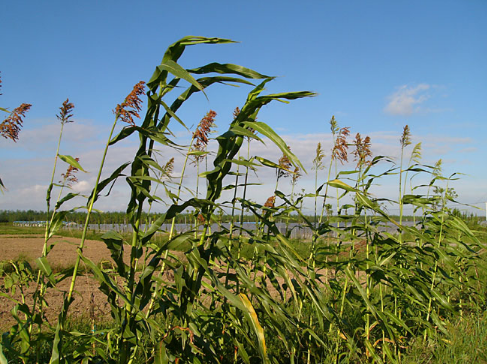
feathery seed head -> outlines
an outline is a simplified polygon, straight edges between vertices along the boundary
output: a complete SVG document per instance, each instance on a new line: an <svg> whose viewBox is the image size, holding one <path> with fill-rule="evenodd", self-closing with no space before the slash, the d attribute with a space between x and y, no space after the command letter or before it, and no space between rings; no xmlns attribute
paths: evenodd
<svg viewBox="0 0 487 364"><path fill-rule="evenodd" d="M292 164L287 155L283 153L278 163L280 168L277 171L278 178L284 177L288 177L292 172L290 170ZM286 147L290 150L290 146Z"/></svg>
<svg viewBox="0 0 487 364"><path fill-rule="evenodd" d="M411 135L410 130L408 125L406 125L403 130L403 133L400 139L400 141L402 148L403 148L411 144Z"/></svg>
<svg viewBox="0 0 487 364"><path fill-rule="evenodd" d="M435 164L432 172L434 176L440 176L442 171L442 159L439 159Z"/></svg>
<svg viewBox="0 0 487 364"><path fill-rule="evenodd" d="M234 119L236 119L238 115L239 115L241 110L240 109L238 106L234 109L233 115Z"/></svg>
<svg viewBox="0 0 487 364"><path fill-rule="evenodd" d="M357 167L368 164L370 164L370 161L367 161L367 158L372 156L372 153L370 149L370 137L368 136L364 139L362 139L360 134L358 133L357 132L355 139L354 144L356 148L352 153L354 154L354 160L357 161Z"/></svg>
<svg viewBox="0 0 487 364"><path fill-rule="evenodd" d="M332 132L332 134L336 134L339 130L338 124L336 120L335 119L334 115L333 115L330 121L330 128Z"/></svg>
<svg viewBox="0 0 487 364"><path fill-rule="evenodd" d="M174 169L174 157L172 157L165 165L163 168L164 171L166 176L171 177L172 174Z"/></svg>
<svg viewBox="0 0 487 364"><path fill-rule="evenodd" d="M60 120L62 124L73 122L73 120L71 120L72 115L73 116L72 112L74 108L74 104L69 102L69 99L66 99L60 108L60 114L55 116Z"/></svg>
<svg viewBox="0 0 487 364"><path fill-rule="evenodd" d="M217 114L214 110L210 110L201 120L196 130L193 135L196 142L195 146L200 145L206 147L208 143L208 136L211 131L211 128L215 125L214 120ZM199 150L201 149L196 149Z"/></svg>
<svg viewBox="0 0 487 364"><path fill-rule="evenodd" d="M347 136L350 134L349 127L339 128L337 137L335 141L335 144L332 151L332 160L338 160L342 165L344 162L348 162L348 144L346 140Z"/></svg>
<svg viewBox="0 0 487 364"><path fill-rule="evenodd" d="M118 104L114 112L117 118L120 118L123 122L127 123L132 126L136 126L133 117L140 118L139 112L141 111L141 107L142 101L139 96L145 93L145 82L141 81L136 84L130 94L127 96L122 104Z"/></svg>
<svg viewBox="0 0 487 364"><path fill-rule="evenodd" d="M298 180L302 175L300 171L299 167L296 166L292 175L292 179L291 183L294 185L296 185Z"/></svg>
<svg viewBox="0 0 487 364"><path fill-rule="evenodd" d="M264 207L273 208L275 206L275 202L276 196L272 196L268 198L264 205Z"/></svg>
<svg viewBox="0 0 487 364"><path fill-rule="evenodd" d="M4 138L13 140L15 143L18 139L18 135L23 124L22 118L25 117L25 113L30 109L32 105L24 103L12 111L8 117L0 124L0 133Z"/></svg>
<svg viewBox="0 0 487 364"><path fill-rule="evenodd" d="M323 162L322 162L325 156L325 155L320 142L318 142L316 150L316 155L313 161L313 169L318 170L323 168Z"/></svg>
<svg viewBox="0 0 487 364"><path fill-rule="evenodd" d="M78 182L78 180L76 176L75 175L76 172L78 172L78 168L74 167L71 165L70 164L65 174L64 173L60 175L62 176L64 181L69 188L73 185L71 184ZM79 162L79 158L75 158L76 161ZM59 181L59 183L63 183L63 181Z"/></svg>
<svg viewBox="0 0 487 364"><path fill-rule="evenodd" d="M422 150L422 146L421 141L414 146L411 156L411 159L416 163L420 163L421 156L422 156L421 152Z"/></svg>
<svg viewBox="0 0 487 364"><path fill-rule="evenodd" d="M214 110L210 110L201 120L196 130L193 135L195 142L193 147L193 151L204 151L208 144L208 136L211 132L211 128L215 126L215 122L214 121L217 114ZM194 155L194 162L197 162L203 159L205 155Z"/></svg>

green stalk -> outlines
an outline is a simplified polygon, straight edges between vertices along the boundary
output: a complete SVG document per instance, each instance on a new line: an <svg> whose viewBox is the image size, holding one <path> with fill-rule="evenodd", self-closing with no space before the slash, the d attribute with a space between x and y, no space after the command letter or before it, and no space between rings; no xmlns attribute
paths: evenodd
<svg viewBox="0 0 487 364"><path fill-rule="evenodd" d="M191 149L194 139L194 135L191 140L185 157L178 187L177 198L179 200L180 195L182 187L185 170L188 162L189 157L189 153ZM148 318L152 310L152 309L156 295L159 293L159 287L157 287L152 294L146 315L146 318ZM164 253L160 273L162 277L165 270L165 267L168 254L169 251L166 249ZM171 240L174 234L174 229L175 225L176 217L172 218L170 233L169 234L168 240Z"/></svg>
<svg viewBox="0 0 487 364"><path fill-rule="evenodd" d="M189 153L191 149L193 141L194 141L194 136L193 136L190 142L190 144L188 150L185 157L185 161L184 161L182 170L178 187L177 198L179 200L180 195L182 187L184 175L187 164L189 157ZM176 218L177 217L173 217L169 236L169 240L171 240L173 236L174 232L174 229ZM167 251L166 254L165 259L167 256Z"/></svg>
<svg viewBox="0 0 487 364"><path fill-rule="evenodd" d="M199 159L196 160L197 168L196 187L196 198L199 198L199 168L200 166ZM197 217L196 213L194 218L195 220L194 224L195 228L194 238L197 239L197 237L199 226L198 216ZM182 183L182 179L181 182L179 183Z"/></svg>
<svg viewBox="0 0 487 364"><path fill-rule="evenodd" d="M239 171L239 166L241 165L237 165L236 177L235 182L234 195L232 201L231 221L230 226L229 247L230 251L233 245L233 230L234 226L235 210L237 191L238 187ZM229 285L228 284L229 278L230 264L227 264L225 283L225 286ZM240 160L240 151L239 149L238 157Z"/></svg>
<svg viewBox="0 0 487 364"><path fill-rule="evenodd" d="M55 174L59 152L63 131L64 126L64 122L61 122L61 128L58 141L55 158L52 172L50 184L48 189L46 199L47 207L47 211L48 221L46 222L45 241L43 248L42 255L44 257L47 253L47 243L49 239L48 237L50 229L50 225L52 221L52 217L49 221L50 206L50 202L51 192L53 187L53 183Z"/></svg>
<svg viewBox="0 0 487 364"><path fill-rule="evenodd" d="M442 240L443 236L444 218L444 215L445 217L444 211L442 211L441 217L441 221L439 234L437 248L441 249ZM435 282L438 269L438 260L435 260L435 262L432 280L430 287L430 291L433 291L434 289ZM434 299L430 296L428 303L428 306L426 318L426 322L429 322L432 306L432 300ZM445 204L446 196L446 194L448 190L448 182L447 185L445 192L443 196L443 204ZM425 329L424 336L424 340L426 340L427 336L427 332Z"/></svg>
<svg viewBox="0 0 487 364"><path fill-rule="evenodd" d="M94 203L98 188L107 153L112 136L118 120L119 116L117 115L113 124L107 141L105 147L103 154L102 160L98 172L97 177L93 191L88 207L80 244L78 247L77 252L78 253L74 268L70 286L68 293L68 298L67 300L70 304L74 289L77 275L79 268L80 262L84 247L89 224L89 222Z"/></svg>
<svg viewBox="0 0 487 364"><path fill-rule="evenodd" d="M240 218L239 235L238 244L237 259L238 261L241 257L241 240L243 232L244 212L243 202L246 201L246 196L248 180L249 168L250 167L246 166L246 171L245 176L243 193L242 197L241 210ZM250 160L250 139L248 139L247 148L247 161Z"/></svg>
<svg viewBox="0 0 487 364"><path fill-rule="evenodd" d="M51 193L53 186L58 157L63 133L64 124L65 124L63 120L61 120L61 128L59 136L51 177L51 179L46 195L47 213L47 217L45 233L45 238L41 257L45 257L47 254L47 246L49 239L50 227L54 217L55 211L53 212L51 217L49 217L50 213L50 207ZM33 306L32 311L35 312L37 304L37 293L39 293L42 298L45 292L45 285L43 280L41 283L41 273L40 269L37 276L35 293L33 295ZM33 324L31 323L28 330L30 335L32 332ZM40 304L41 305L40 310L42 316L43 306L44 306L42 300ZM62 192L62 188L58 198L58 202ZM38 329L41 330L40 324Z"/></svg>

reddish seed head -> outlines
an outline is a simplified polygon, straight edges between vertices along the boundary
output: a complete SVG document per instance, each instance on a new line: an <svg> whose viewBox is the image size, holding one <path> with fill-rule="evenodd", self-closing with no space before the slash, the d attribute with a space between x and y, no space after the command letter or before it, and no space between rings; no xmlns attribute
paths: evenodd
<svg viewBox="0 0 487 364"><path fill-rule="evenodd" d="M67 123L72 122L74 121L70 119L73 115L72 112L74 108L74 104L69 102L69 99L66 99L60 108L60 111L59 115L56 115L59 121L60 120L63 124Z"/></svg>
<svg viewBox="0 0 487 364"><path fill-rule="evenodd" d="M357 161L357 167L361 165L371 164L370 163L370 161L367 161L367 158L372 156L372 153L370 149L371 145L370 138L368 135L365 139L362 139L360 134L358 133L357 133L355 138L355 142L354 142L356 149L352 152L354 155L354 160Z"/></svg>
<svg viewBox="0 0 487 364"><path fill-rule="evenodd" d="M15 143L18 139L18 135L23 124L22 118L25 117L25 113L30 109L32 105L23 103L12 112L9 117L4 120L0 125L0 134L4 137L13 140Z"/></svg>
<svg viewBox="0 0 487 364"><path fill-rule="evenodd" d="M201 213L199 214L198 214L197 218L198 222L202 224L205 223L205 219Z"/></svg>
<svg viewBox="0 0 487 364"><path fill-rule="evenodd" d="M273 196L269 197L264 205L264 207L273 208L275 206L275 202L276 196Z"/></svg>
<svg viewBox="0 0 487 364"><path fill-rule="evenodd" d="M277 170L277 174L278 178L285 177L289 177L287 176L291 175L290 169L292 166L292 164L287 155L283 153L281 157L278 162L280 169ZM286 147L290 150L289 146Z"/></svg>
<svg viewBox="0 0 487 364"><path fill-rule="evenodd" d="M208 136L211 132L211 128L215 126L215 122L214 121L217 114L214 110L210 110L201 120L196 130L193 135L194 140L195 138L195 143L193 147L193 151L204 151L208 144ZM205 157L202 155L194 155L194 161L196 162L201 160Z"/></svg>
<svg viewBox="0 0 487 364"><path fill-rule="evenodd" d="M347 136L349 136L349 127L340 128L332 151L332 159L335 159L339 161L340 161L342 165L344 162L348 162L348 145L346 139Z"/></svg>
<svg viewBox="0 0 487 364"><path fill-rule="evenodd" d="M127 123L135 127L134 117L140 118L139 112L142 110L141 106L142 102L139 96L145 93L145 82L141 81L136 84L130 94L126 98L122 104L117 105L114 112L118 118Z"/></svg>
<svg viewBox="0 0 487 364"><path fill-rule="evenodd" d="M71 165L69 165L69 166L66 173L65 174L61 174L67 186L71 188L72 184L78 182L78 180L76 176L75 175L76 172L78 172L78 168L74 167ZM75 158L76 161L79 162L79 158ZM60 183L63 183L61 180Z"/></svg>

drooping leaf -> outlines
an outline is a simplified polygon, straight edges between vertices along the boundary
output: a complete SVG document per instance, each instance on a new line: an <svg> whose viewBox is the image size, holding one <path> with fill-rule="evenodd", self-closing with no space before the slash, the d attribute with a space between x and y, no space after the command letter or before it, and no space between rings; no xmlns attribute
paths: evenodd
<svg viewBox="0 0 487 364"><path fill-rule="evenodd" d="M59 154L58 156L60 159L81 171L86 173L86 171L84 170L76 159L71 156L67 155L61 155Z"/></svg>

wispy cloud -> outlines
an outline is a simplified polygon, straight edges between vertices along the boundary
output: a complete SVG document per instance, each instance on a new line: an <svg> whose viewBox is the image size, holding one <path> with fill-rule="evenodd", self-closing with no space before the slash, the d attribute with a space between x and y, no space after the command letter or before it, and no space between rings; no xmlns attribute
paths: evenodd
<svg viewBox="0 0 487 364"><path fill-rule="evenodd" d="M427 84L420 84L416 86L401 85L392 95L388 97L389 101L384 110L387 114L408 116L423 110L418 106L427 100L432 96L426 91L430 90L431 86Z"/></svg>

